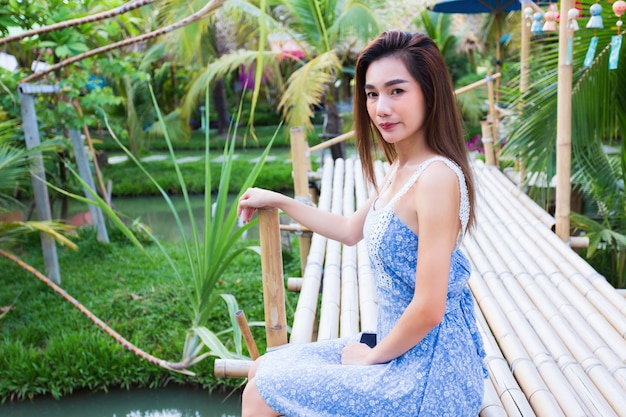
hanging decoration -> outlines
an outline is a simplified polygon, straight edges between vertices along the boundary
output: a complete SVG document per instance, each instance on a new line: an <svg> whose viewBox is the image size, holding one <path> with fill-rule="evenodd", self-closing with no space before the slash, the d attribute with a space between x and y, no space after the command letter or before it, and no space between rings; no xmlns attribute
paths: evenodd
<svg viewBox="0 0 626 417"><path fill-rule="evenodd" d="M618 18L618 21L616 22L617 30L617 35L612 36L611 41L609 60L609 70L613 70L617 68L618 64L620 50L622 41L621 28L623 24L622 20L622 16L626 11L626 1L622 0L617 0L619 1L614 2L612 8L615 14Z"/></svg>
<svg viewBox="0 0 626 417"><path fill-rule="evenodd" d="M557 15L558 14L551 10L547 12L544 14L545 22L542 28L544 32L553 32L557 30L556 25L556 21Z"/></svg>
<svg viewBox="0 0 626 417"><path fill-rule="evenodd" d="M602 12L602 6L597 3L590 7L591 17L585 27L594 29L594 36L591 38L589 46L587 50L583 65L584 67L588 67L592 65L594 59L598 41L596 34L596 29L603 29Z"/></svg>
<svg viewBox="0 0 626 417"><path fill-rule="evenodd" d="M568 43L566 63L568 65L572 65L573 46L573 42L574 32L579 29L579 26L577 20L579 16L579 10L575 8L569 9L567 14L568 16Z"/></svg>
<svg viewBox="0 0 626 417"><path fill-rule="evenodd" d="M559 18L558 6L554 3L550 2L548 7L548 11L544 15L545 22L543 26L543 32L553 32L557 30L557 22Z"/></svg>
<svg viewBox="0 0 626 417"><path fill-rule="evenodd" d="M596 3L590 7L591 16L586 26L588 28L599 29L603 28L603 23L601 14L603 9L600 4Z"/></svg>
<svg viewBox="0 0 626 417"><path fill-rule="evenodd" d="M532 18L533 20L531 27L531 33L538 34L544 33L543 32L543 28L542 21L544 16L544 12L538 11L534 13Z"/></svg>
<svg viewBox="0 0 626 417"><path fill-rule="evenodd" d="M525 25L528 27L531 27L532 22L533 18L533 11L532 7L526 7L523 13Z"/></svg>

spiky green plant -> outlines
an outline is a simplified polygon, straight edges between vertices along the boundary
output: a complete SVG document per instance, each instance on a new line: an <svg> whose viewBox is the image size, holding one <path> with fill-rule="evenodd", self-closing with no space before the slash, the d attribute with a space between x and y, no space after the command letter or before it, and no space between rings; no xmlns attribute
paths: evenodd
<svg viewBox="0 0 626 417"><path fill-rule="evenodd" d="M153 102L170 154L185 203L184 207L191 223L189 230L185 228L178 212L166 190L161 187L148 170L111 131L112 137L120 147L156 187L168 205L180 232L181 244L184 249L186 264L184 270L190 270L189 275L182 274L178 264L170 256L165 248L149 230L144 230L161 250L172 269L174 275L188 291L180 295L189 307L191 317L181 362L184 367L189 367L209 356L228 357L242 357L242 337L234 315L237 310L236 299L231 295L216 295L215 290L219 278L235 257L248 248L259 252L257 247L241 247L238 243L244 234L256 221L237 227L238 220L236 206L228 204L229 184L233 165L235 145L243 103L241 101L237 116L234 120L222 153L221 172L215 197L212 193L214 183L210 168L210 130L205 130L205 154L204 226L199 229L192 211L193 207L185 181L175 154L170 136L152 89L150 89ZM226 331L231 333L236 352L230 352L221 341L208 322L209 315L220 298L226 302L233 325ZM134 236L133 231L122 222L120 215L109 206L93 191L92 196L95 201L134 244L141 248L141 242ZM264 164L276 136L282 130L279 126L264 151L260 156L241 187L238 197L248 188L253 185ZM86 203L91 202L83 197L65 192L64 193ZM207 88L206 95L207 104L209 100Z"/></svg>

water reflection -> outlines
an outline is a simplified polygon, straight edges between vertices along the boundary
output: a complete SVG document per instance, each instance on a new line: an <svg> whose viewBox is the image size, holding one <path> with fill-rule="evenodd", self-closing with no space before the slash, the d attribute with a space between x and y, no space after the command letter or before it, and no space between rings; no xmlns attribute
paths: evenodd
<svg viewBox="0 0 626 417"><path fill-rule="evenodd" d="M152 390L136 389L128 391L122 390L115 390L108 393L76 393L58 400L48 397L17 403L6 403L0 406L0 416L5 417L164 417L240 417L240 397L237 393L229 397L218 394L210 394L206 391L192 387L167 387L162 389Z"/></svg>

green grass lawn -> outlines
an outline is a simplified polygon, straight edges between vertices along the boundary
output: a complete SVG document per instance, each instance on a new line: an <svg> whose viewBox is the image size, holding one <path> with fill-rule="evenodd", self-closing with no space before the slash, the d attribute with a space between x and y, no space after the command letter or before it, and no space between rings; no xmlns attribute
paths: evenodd
<svg viewBox="0 0 626 417"><path fill-rule="evenodd" d="M195 384L209 390L237 387L243 380L216 380L213 376L213 358L206 359L190 369L197 374L192 377L163 369L144 360L123 348L77 309L33 276L6 259L0 257L0 286L0 304L6 313L0 320L0 401L30 398L37 395L49 394L60 396L82 389L94 391L120 387L158 387L170 384ZM191 323L191 311L185 302L189 289L175 277L165 259L154 244L148 244L143 251L130 244L119 233L111 230L112 244L99 244L92 231L77 237L78 251L59 247L59 259L63 289L130 342L154 356L173 362L180 361L186 332ZM250 322L264 320L260 261L260 257L252 251L246 251L232 263L218 284L217 292L233 294ZM17 254L40 271L44 271L38 236L34 236L19 249L14 249ZM215 332L230 327L224 303L216 305L206 327ZM164 242L165 247L183 273L186 263L181 244ZM295 248L293 253L284 253L286 275L299 275L299 256ZM265 348L265 336L262 328L254 327L253 333L261 351ZM232 349L228 334L221 339ZM290 302L295 302L294 294L289 294ZM259 244L247 241L241 244Z"/></svg>

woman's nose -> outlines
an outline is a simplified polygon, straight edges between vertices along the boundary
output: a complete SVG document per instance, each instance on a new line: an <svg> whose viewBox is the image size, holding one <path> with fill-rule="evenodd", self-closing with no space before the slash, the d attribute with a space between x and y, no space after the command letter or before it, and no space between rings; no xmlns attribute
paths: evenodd
<svg viewBox="0 0 626 417"><path fill-rule="evenodd" d="M391 109L389 99L381 95L378 99L376 104L376 115L380 117L384 117L390 115L391 113Z"/></svg>

